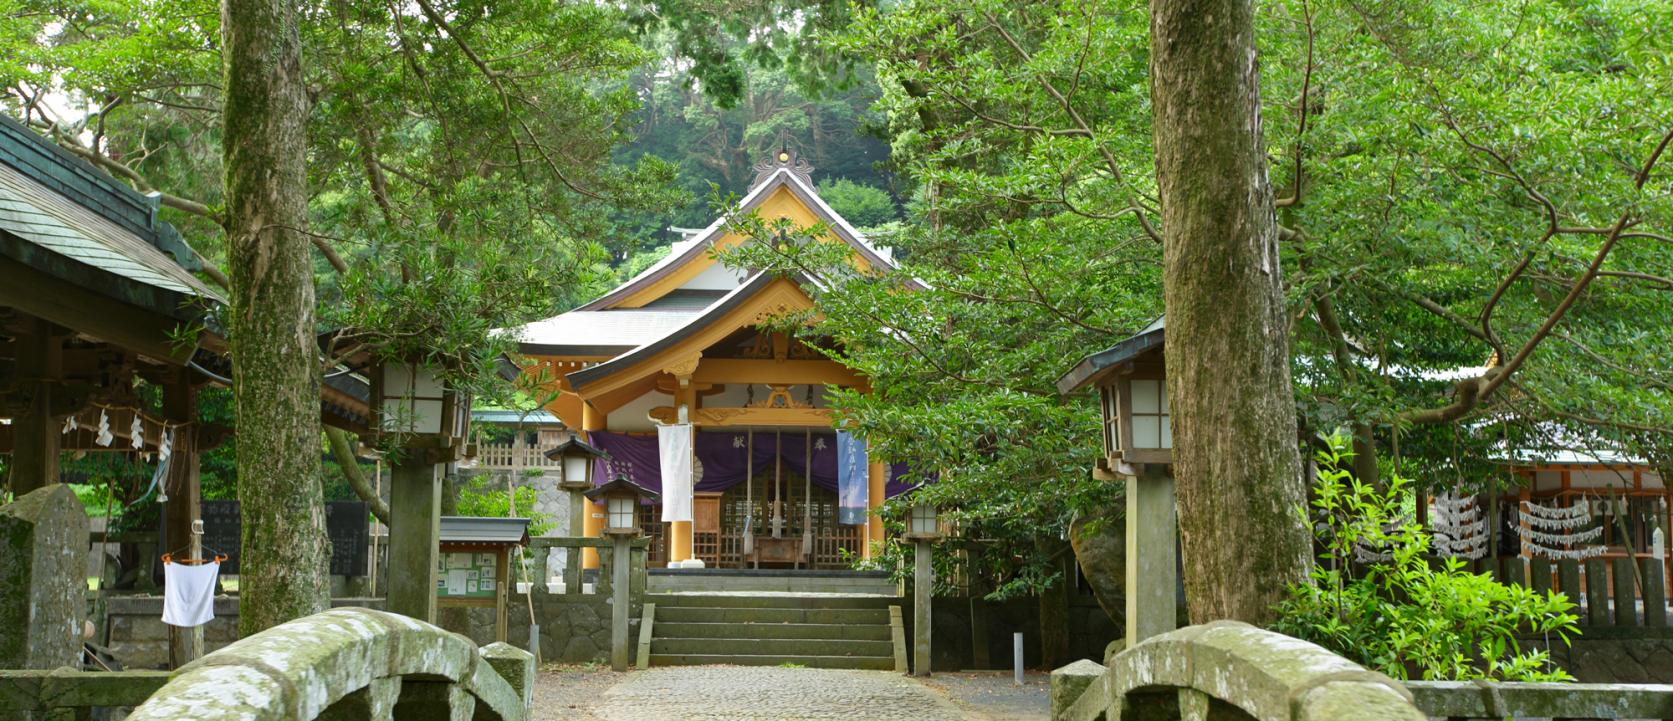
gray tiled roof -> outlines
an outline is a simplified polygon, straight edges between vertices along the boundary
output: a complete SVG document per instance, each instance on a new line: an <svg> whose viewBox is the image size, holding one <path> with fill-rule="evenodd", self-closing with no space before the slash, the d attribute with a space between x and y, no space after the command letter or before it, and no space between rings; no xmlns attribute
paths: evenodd
<svg viewBox="0 0 1673 721"><path fill-rule="evenodd" d="M527 346L568 346L632 348L651 342L682 326L701 313L701 308L672 310L631 310L573 311L527 325L519 329L521 343Z"/></svg>
<svg viewBox="0 0 1673 721"><path fill-rule="evenodd" d="M114 222L71 201L12 167L0 163L0 229L54 253L138 282L178 293L222 300L221 296L198 280L178 263L155 246Z"/></svg>

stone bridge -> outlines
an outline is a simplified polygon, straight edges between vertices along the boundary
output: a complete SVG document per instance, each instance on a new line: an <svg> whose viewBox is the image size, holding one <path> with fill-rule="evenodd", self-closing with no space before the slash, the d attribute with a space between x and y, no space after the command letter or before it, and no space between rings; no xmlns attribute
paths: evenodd
<svg viewBox="0 0 1673 721"><path fill-rule="evenodd" d="M408 617L364 608L339 608L283 624L237 642L184 667L128 717L130 721L312 720L318 719L526 721L532 701L534 658L526 652L500 642L480 648L464 637Z"/></svg>
<svg viewBox="0 0 1673 721"><path fill-rule="evenodd" d="M1078 662L1053 673L1052 703L1054 719L1079 721L1180 718L1190 721L1255 719L1259 721L1426 721L1426 716L1414 705L1412 692L1388 676L1371 671L1311 643L1236 622L1222 621L1183 629L1155 636L1111 658L1109 668L1089 661Z"/></svg>

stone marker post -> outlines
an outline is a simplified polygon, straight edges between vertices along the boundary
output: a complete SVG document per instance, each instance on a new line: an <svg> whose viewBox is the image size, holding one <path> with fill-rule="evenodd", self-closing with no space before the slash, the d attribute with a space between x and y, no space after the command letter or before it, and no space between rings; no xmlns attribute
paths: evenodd
<svg viewBox="0 0 1673 721"><path fill-rule="evenodd" d="M1178 570L1174 479L1156 464L1145 464L1146 470L1126 481L1126 520L1125 637L1127 648L1131 648L1142 640L1177 629L1177 604Z"/></svg>
<svg viewBox="0 0 1673 721"><path fill-rule="evenodd" d="M605 532L612 538L611 569L612 582L611 659L612 669L619 672L628 670L630 659L628 642L630 585L629 571L632 564L631 559L630 543L637 534L637 530L623 532L613 528Z"/></svg>
<svg viewBox="0 0 1673 721"><path fill-rule="evenodd" d="M915 542L914 565L914 637L913 676L928 677L931 673L932 600L934 576L932 561L933 539L919 537Z"/></svg>
<svg viewBox="0 0 1673 721"><path fill-rule="evenodd" d="M56 483L27 493L0 509L0 669L52 669L61 666L79 666L86 587L86 551L88 544L88 520L80 501L68 486Z"/></svg>
<svg viewBox="0 0 1673 721"><path fill-rule="evenodd" d="M568 493L569 509L569 528L568 535L572 537L585 535L586 513L590 510L591 501L583 495L585 491L590 490L591 484L585 479L566 479L559 483L559 488ZM583 573L583 548L567 548L565 552L564 587L564 594L579 594L581 590L581 580Z"/></svg>
<svg viewBox="0 0 1673 721"><path fill-rule="evenodd" d="M440 518L441 484L437 466L424 448L409 448L403 458L393 466L390 506L391 521L388 548L388 610L431 623L436 623L438 550Z"/></svg>

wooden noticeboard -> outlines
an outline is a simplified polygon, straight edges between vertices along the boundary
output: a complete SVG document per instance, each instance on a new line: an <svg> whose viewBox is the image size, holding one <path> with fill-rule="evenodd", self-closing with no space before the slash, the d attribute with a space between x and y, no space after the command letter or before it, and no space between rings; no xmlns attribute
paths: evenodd
<svg viewBox="0 0 1673 721"><path fill-rule="evenodd" d="M504 544L458 543L439 543L436 593L438 606L491 606L495 608L496 641L507 641L507 612L509 589L509 553L514 546Z"/></svg>

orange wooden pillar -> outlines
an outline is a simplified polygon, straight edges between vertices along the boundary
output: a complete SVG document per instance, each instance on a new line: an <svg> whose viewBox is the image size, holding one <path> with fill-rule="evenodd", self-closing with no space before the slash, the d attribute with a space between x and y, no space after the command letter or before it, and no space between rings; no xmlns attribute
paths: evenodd
<svg viewBox="0 0 1673 721"><path fill-rule="evenodd" d="M581 535L590 538L601 538L604 525L604 514L602 508L594 503L587 503ZM607 423L605 414L599 411L590 403L582 401L582 430L589 432L606 430ZM597 549L587 548L582 553L583 569L600 569L600 559Z"/></svg>
<svg viewBox="0 0 1673 721"><path fill-rule="evenodd" d="M685 561L693 557L694 530L692 521L671 521L668 538L669 563ZM690 373L695 371L695 363L690 370L676 376L679 385L675 398L676 413L681 408L685 409L686 420L694 416L697 405L696 388L692 382ZM695 454L695 437L692 438L692 449Z"/></svg>
<svg viewBox="0 0 1673 721"><path fill-rule="evenodd" d="M872 557L874 544L880 544L884 539L884 528L882 518L876 513L885 501L885 488L888 468L882 463L873 462L868 465L868 493L867 497L868 513L864 553L864 557L868 558Z"/></svg>

